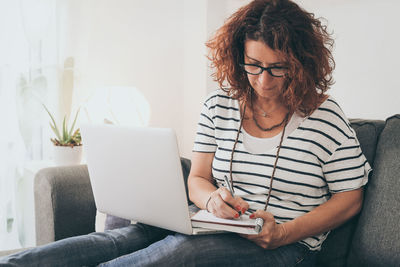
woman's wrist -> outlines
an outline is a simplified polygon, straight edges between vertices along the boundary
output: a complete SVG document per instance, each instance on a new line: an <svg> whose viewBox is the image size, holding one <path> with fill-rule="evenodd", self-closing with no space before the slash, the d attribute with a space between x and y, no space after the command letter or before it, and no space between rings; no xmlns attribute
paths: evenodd
<svg viewBox="0 0 400 267"><path fill-rule="evenodd" d="M278 247L282 246L287 245L288 232L286 227L284 223L280 224L277 224L277 233L278 235L276 239L277 243L278 243L277 246Z"/></svg>

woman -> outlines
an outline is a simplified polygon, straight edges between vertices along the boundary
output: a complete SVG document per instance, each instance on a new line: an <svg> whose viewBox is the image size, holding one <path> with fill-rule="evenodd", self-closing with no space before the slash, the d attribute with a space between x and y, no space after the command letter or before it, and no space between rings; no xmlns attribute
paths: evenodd
<svg viewBox="0 0 400 267"><path fill-rule="evenodd" d="M264 218L265 224L262 233L256 236L243 236L265 248L272 249L298 241L312 250L318 250L329 231L358 213L362 203L362 186L366 184L370 167L360 150L355 134L337 103L325 93L332 81L331 76L334 63L330 50L325 45L331 46L332 42L324 27L312 15L302 11L295 4L288 1L254 1L234 14L207 45L211 50L211 59L216 69L216 79L222 88L224 82L228 81L230 88L212 93L206 101L202 112L195 144L189 183L191 200L198 206L211 212L220 217L232 218L249 209L254 213L250 216ZM235 199L223 185L224 177L228 171L237 190ZM264 205L270 195L269 212L264 211ZM356 156L351 160L346 158Z"/></svg>
<svg viewBox="0 0 400 267"><path fill-rule="evenodd" d="M332 83L331 76L334 65L330 49L332 42L326 30L312 14L306 12L289 0L255 0L237 11L217 32L214 38L207 43L210 50L210 58L216 70L215 77L223 89L212 92L205 102L200 117L188 183L190 198L197 206L223 218L237 218L242 213L250 213L252 218L262 218L264 222L261 233L257 235L222 234L218 235L188 236L140 224L106 232L71 238L8 257L2 261L44 266L67 265L95 265L103 262L102 266L156 265L169 266L311 266L315 264L315 257L329 231L358 213L362 205L363 187L367 182L370 167L361 151L353 129L335 101L325 93ZM233 185L235 197L226 189L224 181L226 175Z"/></svg>

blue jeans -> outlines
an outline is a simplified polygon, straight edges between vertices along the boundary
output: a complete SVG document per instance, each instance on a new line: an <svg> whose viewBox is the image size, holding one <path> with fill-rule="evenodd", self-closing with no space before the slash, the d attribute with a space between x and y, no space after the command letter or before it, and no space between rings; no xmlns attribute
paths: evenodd
<svg viewBox="0 0 400 267"><path fill-rule="evenodd" d="M265 250L254 243L233 233L225 234L189 236L142 224L137 224L122 228L109 231L64 239L53 243L15 254L0 259L0 266L95 266L101 264L100 267L113 266L311 266L315 265L316 253L310 251L304 246L297 243L271 250Z"/></svg>

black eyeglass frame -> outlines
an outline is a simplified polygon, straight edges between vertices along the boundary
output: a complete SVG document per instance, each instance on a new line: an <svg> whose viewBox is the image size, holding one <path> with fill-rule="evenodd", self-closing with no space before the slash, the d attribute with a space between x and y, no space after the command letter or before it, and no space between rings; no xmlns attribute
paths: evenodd
<svg viewBox="0 0 400 267"><path fill-rule="evenodd" d="M263 71L267 71L269 75L270 75L273 77L283 77L287 74L279 75L274 75L271 70L272 69L287 69L287 67L278 66L264 67L255 64L251 64L241 63L239 65L242 67L245 72L251 75L258 75L262 73ZM245 66L252 66L260 68L260 72L258 73L254 73L248 72L245 68Z"/></svg>

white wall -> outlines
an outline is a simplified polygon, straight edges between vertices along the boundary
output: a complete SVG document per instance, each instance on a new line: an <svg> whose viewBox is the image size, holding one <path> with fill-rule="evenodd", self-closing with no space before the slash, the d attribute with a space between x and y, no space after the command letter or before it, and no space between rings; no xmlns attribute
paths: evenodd
<svg viewBox="0 0 400 267"><path fill-rule="evenodd" d="M190 157L200 109L206 94L219 86L210 77L211 71L207 67L205 42L225 20L232 13L239 7L249 2L249 0L160 0L142 1L120 0L109 1L105 0L70 0L60 2L68 7L65 13L60 14L61 20L60 27L65 27L67 34L61 41L60 62L67 56L74 56L76 64L74 102L76 106L84 100L98 87L111 86L133 86L139 88L149 102L151 109L150 126L174 128L177 132L182 156ZM396 13L400 6L396 0L377 1L345 0L297 0L307 10L327 19L329 28L334 31L336 45L334 53L337 65L334 75L336 83L330 92L341 104L348 117L358 117L383 119L392 114L400 112L397 103L400 95L398 75L400 56L398 50L400 38L397 34L400 21Z"/></svg>
<svg viewBox="0 0 400 267"><path fill-rule="evenodd" d="M110 86L133 86L141 91L150 104L151 111L150 126L157 127L170 127L175 129L178 135L178 139L183 142L183 104L184 96L183 91L184 79L184 0L163 0L141 1L119 0L112 1L102 0L96 0L80 1L73 0L62 2L69 7L66 15L69 19L60 24L67 29L68 34L65 38L60 57L74 56L76 64L75 90L74 95L75 105L80 105L98 88Z"/></svg>
<svg viewBox="0 0 400 267"><path fill-rule="evenodd" d="M184 18L183 22L184 28L183 44L184 50L183 67L184 65L183 78L183 86L182 90L183 98L183 103L176 103L181 105L183 118L179 121L183 124L183 128L180 143L180 149L182 156L190 158L201 108L207 94L207 69L206 50L204 44L207 38L206 20L207 8L207 0L197 0L195 1L184 1Z"/></svg>
<svg viewBox="0 0 400 267"><path fill-rule="evenodd" d="M174 0L168 1L160 0L142 1L116 0L111 2L106 0L70 0L61 2L66 8L60 15L60 27L67 36L60 36L61 47L60 56L62 61L69 56L75 56L75 79L74 106L81 105L98 88L108 86L133 86L139 89L149 102L151 109L150 127L173 127L176 131L182 156L190 158L200 110L207 93L207 69L206 50L204 44L207 39L207 11L209 0L198 0L194 1Z"/></svg>
<svg viewBox="0 0 400 267"><path fill-rule="evenodd" d="M371 0L332 0L326 1L310 0L296 1L307 10L316 14L317 17L325 17L328 21L328 28L333 31L336 44L334 54L337 64L334 76L336 83L329 93L338 100L348 117L384 119L389 116L400 112L400 82L399 78L400 69L399 65L400 59L400 37L399 33L400 17L398 13L400 9L400 2L396 0L375 1Z"/></svg>

